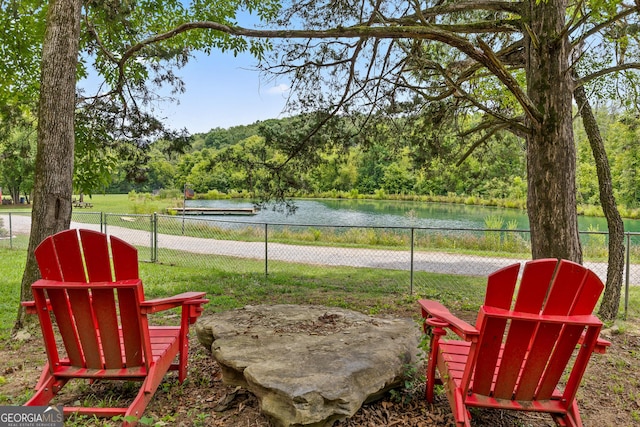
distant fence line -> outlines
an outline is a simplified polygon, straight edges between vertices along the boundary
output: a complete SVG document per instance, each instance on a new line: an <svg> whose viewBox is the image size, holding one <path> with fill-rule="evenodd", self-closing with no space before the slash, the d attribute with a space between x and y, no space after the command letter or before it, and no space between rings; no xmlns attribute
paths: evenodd
<svg viewBox="0 0 640 427"><path fill-rule="evenodd" d="M347 226L284 224L233 221L224 216L219 218L155 214L125 214L73 211L71 228L89 228L114 235L138 247L140 260L170 264L200 263L202 267L217 267L234 271L263 274L267 277L282 268L280 263L296 263L305 265L305 269L321 272L331 267L370 268L398 272L391 277L412 294L431 282L438 281L438 274L484 277L501 267L530 259L530 230L500 229L458 229L448 228ZM30 227L30 212L0 212L0 245L18 249L26 249ZM580 233L586 266L594 270L605 282L607 270L607 232L585 231ZM640 233L626 232L625 236L626 256L624 311L627 311L629 285L640 285Z"/></svg>

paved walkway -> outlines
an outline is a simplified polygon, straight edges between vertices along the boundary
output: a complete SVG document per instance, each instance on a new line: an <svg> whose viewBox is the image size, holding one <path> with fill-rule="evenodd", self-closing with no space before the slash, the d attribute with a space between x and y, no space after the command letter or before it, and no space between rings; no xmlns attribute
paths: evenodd
<svg viewBox="0 0 640 427"><path fill-rule="evenodd" d="M411 270L410 251L379 250L373 249L291 245L269 242L267 250L268 259L305 264L378 268L404 270ZM414 270L436 273L481 276L486 276L500 268L527 260L518 258L500 258L438 252L414 252L413 266ZM263 242L246 242L161 234L158 237L158 247L179 250L193 253L214 254L234 257L265 260L265 246ZM109 225L107 229L109 234L114 235L136 246L150 247L151 243L150 232ZM30 216L12 215L12 230L14 234L28 234L30 230ZM586 266L598 274L602 280L606 280L607 263L586 263ZM640 265L634 263L631 267L630 275L631 281L640 284ZM72 222L70 228L86 228L100 231L100 226L96 224L87 224ZM4 229L8 228L8 215L0 215L4 222Z"/></svg>

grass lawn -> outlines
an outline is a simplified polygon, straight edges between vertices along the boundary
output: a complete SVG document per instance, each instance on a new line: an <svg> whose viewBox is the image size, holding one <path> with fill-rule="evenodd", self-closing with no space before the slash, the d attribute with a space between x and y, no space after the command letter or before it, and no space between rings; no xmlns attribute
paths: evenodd
<svg viewBox="0 0 640 427"><path fill-rule="evenodd" d="M140 263L140 275L145 285L145 292L148 298L163 297L187 291L205 291L210 301L205 310L220 311L241 307L248 304L275 304L279 303L318 304L348 308L371 314L386 314L393 313L416 317L420 314L415 301L419 298L437 298L455 309L478 309L484 294L484 278L461 278L457 276L454 282L450 276L427 273L416 273L429 275L428 285L417 286L410 295L410 288L396 276L407 273L390 270L345 267L323 268L311 266L303 268L299 265L275 261L271 263L269 276L265 279L263 263L259 261L251 262L243 261L241 270L231 262L221 262L220 257L194 254L188 257L183 257L180 266ZM0 339L8 339L19 302L20 284L25 262L25 252L0 248L1 265L0 284Z"/></svg>
<svg viewBox="0 0 640 427"><path fill-rule="evenodd" d="M210 301L205 310L213 312L241 307L248 304L275 303L319 304L349 308L371 314L401 314L418 318L419 314L416 302L417 298L435 298L456 309L477 309L483 299L485 278L462 278L428 273L416 273L429 276L427 280L419 280L429 285L417 286L411 295L408 286L396 276L407 273L385 270L343 267L303 268L299 265L280 262L270 262L270 274L265 279L262 261L244 262L241 270L237 264L229 263L227 267L218 259L213 268L212 256L193 254L184 258L180 266L140 263L140 274L145 286L145 294L150 298L168 296L186 291L205 291ZM19 302L19 288L25 261L25 252L0 248L0 256L3 261L0 266L0 339L8 339Z"/></svg>
<svg viewBox="0 0 640 427"><path fill-rule="evenodd" d="M26 260L26 251L21 250L19 251L0 248L0 340L4 341L8 339L12 327L15 322L20 299L20 286L23 272Z"/></svg>
<svg viewBox="0 0 640 427"><path fill-rule="evenodd" d="M132 195L126 194L96 194L91 196L84 195L84 201L92 204L92 208L76 208L75 212L94 212L117 213L144 213L163 212L168 207L175 207L178 203L182 203L182 199L154 197L148 194L136 194ZM0 212L4 211L25 211L30 210L30 205L0 205ZM74 199L78 200L80 198L76 195Z"/></svg>
<svg viewBox="0 0 640 427"><path fill-rule="evenodd" d="M367 313L411 317L415 319L417 329L420 315L416 300L420 298L437 299L471 322L483 298L486 278L470 278L424 273L428 278L410 294L408 286L397 277L397 272L387 270L339 267L317 267L274 262L270 263L270 274L265 278L262 262L244 263L242 269L231 260L212 260L210 256L192 254L177 266L141 263L140 272L148 298L163 297L186 291L205 291L211 302L205 306L208 312L228 310L250 304L299 303L346 307ZM585 425L622 425L634 425L640 418L634 402L640 394L640 386L632 373L638 369L640 343L637 320L640 315L640 287L630 289L629 308L629 321L619 321L617 332L608 334L613 343L607 354L593 357L584 379L579 397L584 411ZM10 333L16 317L21 279L26 257L25 251L0 248L0 352L6 365L0 375L0 404L22 404L30 396L45 357L35 327L33 339L24 343L11 339ZM234 408L219 414L211 411L209 400L214 403L234 390L220 384L210 357L203 349L192 345L194 353L190 356L192 367L188 381L182 386L170 379L164 382L145 414L159 425L190 419L184 426L218 425L235 426L234 422L213 424L223 417L229 417ZM416 408L413 412L389 398L382 403L385 411L397 411L397 416L419 417L435 408L424 403L423 392L416 388L410 406ZM269 424L254 404L251 409L238 410L233 415L262 427ZM68 426L114 426L120 424L115 420L98 421L81 416L67 421ZM539 417L525 415L522 422L509 418L500 427L516 425L547 426ZM90 398L95 392L82 384L77 390ZM109 401L111 394L99 394L97 406ZM448 404L442 399L435 410L448 413ZM355 422L341 426L372 425L365 423L359 424ZM358 416L366 418L366 407ZM416 383L422 384L424 379L417 376ZM178 316L169 317L166 321L174 321ZM200 396L211 396L204 401Z"/></svg>
<svg viewBox="0 0 640 427"><path fill-rule="evenodd" d="M420 298L436 299L456 311L476 312L483 299L486 279L481 277L467 277L428 273L415 273L426 276L415 282L422 284L415 287L411 295L408 285L396 276L405 273L389 270L345 267L318 267L300 268L300 265L274 261L270 263L270 273L265 279L263 261L249 261L238 264L231 261L227 264L211 256L192 254L176 266L146 263L140 263L140 274L145 286L146 295L150 298L168 296L186 291L205 291L210 301L205 310L214 312L238 308L248 304L275 303L320 304L354 309L368 314L399 314L418 318L419 312L416 301ZM0 340L8 339L11 328L15 320L19 300L20 284L26 256L24 250L0 249ZM631 320L640 317L640 288L632 287L629 294L628 315Z"/></svg>

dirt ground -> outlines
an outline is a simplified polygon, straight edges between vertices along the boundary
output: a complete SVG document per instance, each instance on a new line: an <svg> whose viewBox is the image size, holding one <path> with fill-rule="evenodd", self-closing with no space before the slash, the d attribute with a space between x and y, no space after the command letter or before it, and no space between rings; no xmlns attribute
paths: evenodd
<svg viewBox="0 0 640 427"><path fill-rule="evenodd" d="M245 390L224 385L219 368L207 350L197 342L192 332L189 378L182 386L178 384L175 374L168 375L145 412L142 424L160 426L270 426L269 420L260 413L258 400ZM640 333L633 323L627 322L623 328L604 331L605 337L613 342L606 355L593 355L578 394L584 426L640 426ZM364 406L350 419L336 423L336 427L388 426L453 426L451 412L445 397L439 395L434 405L424 402L424 380L415 379L408 382L409 388L390 393L381 401ZM40 374L45 357L38 333L33 333L33 338L0 343L0 405L19 405L27 399ZM129 385L118 385L99 383L91 384L83 383L78 387L73 387L60 397L59 404L92 403L96 406L132 396L136 391ZM473 424L477 426L553 426L549 415L488 410L473 412ZM111 420L75 419L71 418L64 426L112 426L120 424Z"/></svg>

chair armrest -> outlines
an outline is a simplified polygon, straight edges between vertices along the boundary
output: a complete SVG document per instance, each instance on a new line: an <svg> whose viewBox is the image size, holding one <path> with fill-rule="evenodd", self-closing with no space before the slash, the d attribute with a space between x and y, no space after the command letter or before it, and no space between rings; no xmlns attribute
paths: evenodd
<svg viewBox="0 0 640 427"><path fill-rule="evenodd" d="M429 300L419 300L418 302L421 306L423 318L428 319L427 318L432 317L447 323L449 328L459 336L468 341L472 341L474 338L479 336L479 331L474 327L463 320L458 318L450 312L447 308L437 301Z"/></svg>
<svg viewBox="0 0 640 427"><path fill-rule="evenodd" d="M205 292L186 292L174 296L143 301L140 305L141 307L141 311L145 314L149 314L173 308L180 307L187 304L192 305L200 305L209 301L202 298L205 294Z"/></svg>

